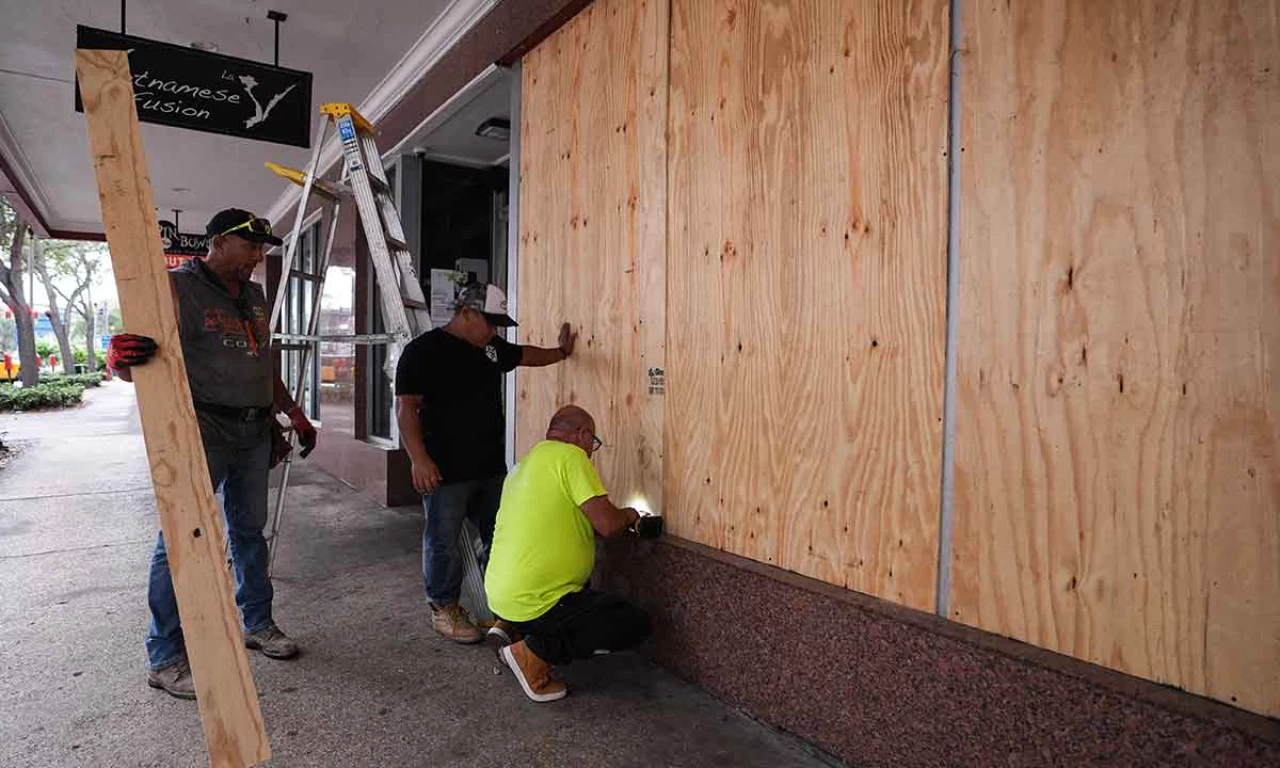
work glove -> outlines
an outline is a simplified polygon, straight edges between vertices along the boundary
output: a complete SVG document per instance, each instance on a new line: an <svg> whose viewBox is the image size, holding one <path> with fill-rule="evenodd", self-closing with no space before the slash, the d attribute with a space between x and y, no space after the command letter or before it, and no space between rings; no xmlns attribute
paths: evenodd
<svg viewBox="0 0 1280 768"><path fill-rule="evenodd" d="M296 405L286 413L297 435L299 444L304 448L298 455L302 458L306 458L316 446L318 436L318 432L308 419L300 406Z"/></svg>
<svg viewBox="0 0 1280 768"><path fill-rule="evenodd" d="M113 370L118 371L148 362L156 353L158 346L153 338L134 334L118 334L111 337L107 352L107 366Z"/></svg>

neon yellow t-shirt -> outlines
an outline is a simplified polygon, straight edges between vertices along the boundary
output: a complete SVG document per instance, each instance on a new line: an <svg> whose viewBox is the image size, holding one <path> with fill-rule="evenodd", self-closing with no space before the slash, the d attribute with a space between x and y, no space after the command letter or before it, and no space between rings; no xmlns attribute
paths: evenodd
<svg viewBox="0 0 1280 768"><path fill-rule="evenodd" d="M580 509L582 502L607 494L588 455L581 448L567 443L547 440L536 445L517 465L504 484L485 581L487 600L495 615L510 621L530 621L544 614L565 595L582 589L587 584L595 563L594 527Z"/></svg>

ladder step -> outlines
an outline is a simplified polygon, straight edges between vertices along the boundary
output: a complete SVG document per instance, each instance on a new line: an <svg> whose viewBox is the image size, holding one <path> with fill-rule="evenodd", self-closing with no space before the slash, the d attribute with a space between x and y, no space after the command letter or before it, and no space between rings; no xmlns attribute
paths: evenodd
<svg viewBox="0 0 1280 768"><path fill-rule="evenodd" d="M397 338L391 334L273 334L272 341L272 349L278 349L285 345L297 345L312 342L337 342L367 345L394 342Z"/></svg>
<svg viewBox="0 0 1280 768"><path fill-rule="evenodd" d="M314 188L318 189L330 199L335 201L352 194L350 186L344 182L333 182L318 178L313 181Z"/></svg>
<svg viewBox="0 0 1280 768"><path fill-rule="evenodd" d="M340 200L343 196L352 194L350 185L343 182L334 182L318 177L312 181L313 190L331 202ZM263 164L275 174L284 178L299 186L305 186L307 174L302 171L271 162L267 162Z"/></svg>
<svg viewBox="0 0 1280 768"><path fill-rule="evenodd" d="M392 237L389 235L384 236L387 244L390 249L408 251L409 249L407 244L402 241Z"/></svg>
<svg viewBox="0 0 1280 768"><path fill-rule="evenodd" d="M403 299L403 303L406 308L418 310L429 310L430 308L428 304L407 297Z"/></svg>
<svg viewBox="0 0 1280 768"><path fill-rule="evenodd" d="M318 179L317 183L323 183L324 187L333 193L349 196L354 194L353 188L349 182L345 181L329 181Z"/></svg>
<svg viewBox="0 0 1280 768"><path fill-rule="evenodd" d="M376 194L379 193L387 195L389 198L393 195L393 191L388 183L370 173L369 178L371 187Z"/></svg>

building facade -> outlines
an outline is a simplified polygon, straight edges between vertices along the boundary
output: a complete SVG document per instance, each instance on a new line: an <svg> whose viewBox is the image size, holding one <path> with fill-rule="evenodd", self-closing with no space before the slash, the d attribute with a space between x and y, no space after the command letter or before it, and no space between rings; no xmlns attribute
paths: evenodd
<svg viewBox="0 0 1280 768"><path fill-rule="evenodd" d="M1280 762L1280 407L1273 367L1280 356L1280 193L1280 5L1275 0L981 3L953 0L491 0L451 5L467 23L397 71L406 87L372 117L426 292L434 270L465 271L509 290L521 342L548 345L562 320L581 329L578 353L562 367L513 374L506 382L509 461L536 442L554 408L572 401L595 413L605 444L597 463L617 502L645 504L666 517L666 539L606 546L597 579L651 609L657 624L646 654L748 712L857 765L1274 765ZM305 372L300 344L281 350L281 371L292 381L310 378L304 402L323 432L315 461L388 505L417 503L395 427L386 345L318 341ZM348 206L322 271L323 217L303 210L294 269L267 262L267 283L290 285L282 331L297 333L319 295L322 332L353 336L382 330L366 246ZM280 224L300 220L288 195L269 214Z"/></svg>

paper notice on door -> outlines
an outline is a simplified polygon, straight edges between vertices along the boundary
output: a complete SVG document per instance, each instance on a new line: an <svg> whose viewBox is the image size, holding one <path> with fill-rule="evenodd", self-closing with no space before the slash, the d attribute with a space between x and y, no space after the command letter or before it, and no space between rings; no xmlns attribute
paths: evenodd
<svg viewBox="0 0 1280 768"><path fill-rule="evenodd" d="M481 259L460 258L455 261L455 266L458 271L464 273L472 280L482 283L489 283L489 265L487 260Z"/></svg>
<svg viewBox="0 0 1280 768"><path fill-rule="evenodd" d="M430 285L430 303L432 323L433 327L439 327L447 323L453 317L453 306L459 288L466 278L466 273L450 270L432 269Z"/></svg>

